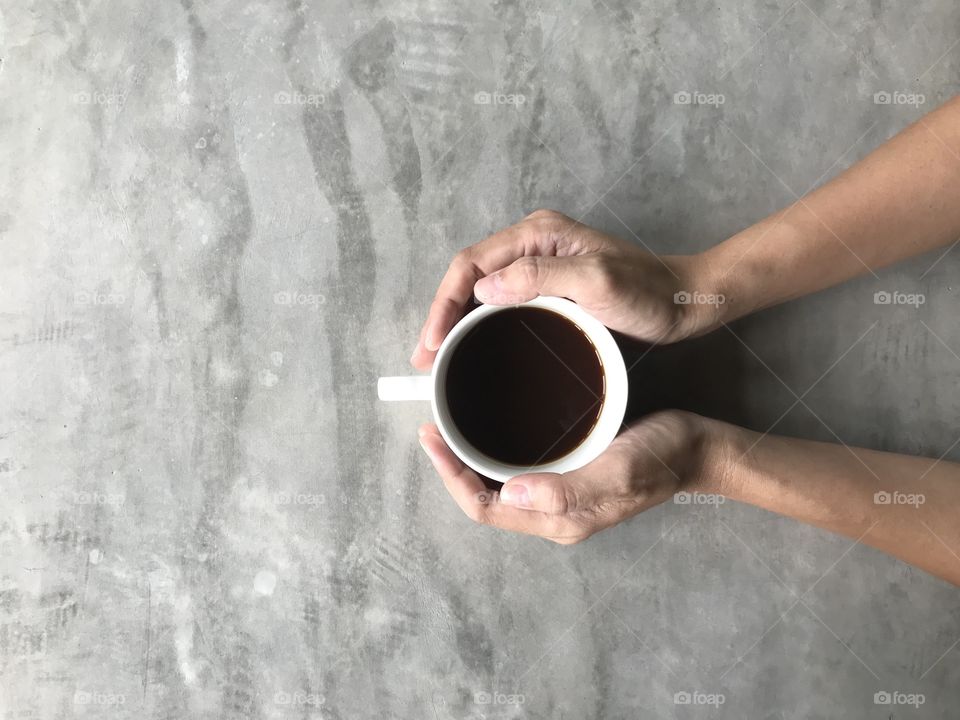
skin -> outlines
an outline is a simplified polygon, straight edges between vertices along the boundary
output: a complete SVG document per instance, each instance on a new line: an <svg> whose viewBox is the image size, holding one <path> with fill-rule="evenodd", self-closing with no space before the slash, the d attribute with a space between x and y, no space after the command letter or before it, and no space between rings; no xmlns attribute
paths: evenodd
<svg viewBox="0 0 960 720"><path fill-rule="evenodd" d="M542 295L567 296L609 327L646 342L669 343L702 334L749 313L809 293L953 242L960 236L960 98L955 98L900 133L841 175L787 207L699 255L657 257L625 241L603 234L554 211L541 210L457 254L440 284L410 362L418 369L429 370L441 342L474 296L486 304L515 304ZM420 427L420 442L459 507L477 522L570 545L664 501L680 491L715 493L809 523L870 545L960 586L960 464L761 434L686 412L666 411L647 416L621 433L605 453L585 467L565 474L532 473L516 476L494 493L449 450L433 424ZM676 304L673 294L682 290L725 296L723 304ZM877 493L900 493L888 504Z"/></svg>

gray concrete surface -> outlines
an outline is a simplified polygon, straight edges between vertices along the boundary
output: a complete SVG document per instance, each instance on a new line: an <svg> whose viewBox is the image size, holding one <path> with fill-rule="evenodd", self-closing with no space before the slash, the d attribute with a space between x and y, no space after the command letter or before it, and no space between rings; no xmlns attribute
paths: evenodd
<svg viewBox="0 0 960 720"><path fill-rule="evenodd" d="M172 2L8 0L0 4L0 314L0 718L235 718L956 718L960 689L960 610L955 589L868 548L751 508L665 505L572 549L472 526L447 496L418 449L414 430L427 408L376 404L375 377L403 372L427 304L452 253L539 206L552 207L662 252L692 252L720 241L837 172L958 90L960 7L950 1L590 2ZM762 429L783 433L958 460L960 335L956 312L960 252L929 256L743 321L724 333L671 350L675 363L644 362L641 378L657 403L687 406ZM920 308L874 305L880 290L926 293ZM923 693L923 706L875 705L876 692ZM923 104L876 104L880 91L923 94ZM675 703L682 692L725 696L722 706Z"/></svg>

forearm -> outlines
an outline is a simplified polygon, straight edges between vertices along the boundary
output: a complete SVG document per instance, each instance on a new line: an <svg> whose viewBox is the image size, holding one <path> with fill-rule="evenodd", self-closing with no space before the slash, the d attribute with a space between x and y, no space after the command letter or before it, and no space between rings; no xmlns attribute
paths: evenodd
<svg viewBox="0 0 960 720"><path fill-rule="evenodd" d="M707 492L719 492L732 499L757 506L838 533L877 548L960 586L960 464L816 442L760 434L715 421L708 421L711 435L704 484Z"/></svg>
<svg viewBox="0 0 960 720"><path fill-rule="evenodd" d="M870 272L903 259L951 243L960 236L960 98L956 98L916 122L836 178L785 208L695 258L692 289L724 296L726 302L705 318L703 332L756 310L829 287L857 275Z"/></svg>

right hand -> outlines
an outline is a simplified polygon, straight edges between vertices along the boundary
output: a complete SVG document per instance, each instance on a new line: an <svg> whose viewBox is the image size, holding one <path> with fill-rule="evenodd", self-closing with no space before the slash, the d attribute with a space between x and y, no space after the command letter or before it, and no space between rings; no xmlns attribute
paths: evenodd
<svg viewBox="0 0 960 720"><path fill-rule="evenodd" d="M458 253L440 284L410 362L418 369L428 371L445 336L464 314L473 295L485 304L506 305L523 303L542 294L570 298L611 329L647 342L673 342L700 333L715 323L715 318L705 317L711 307L676 303L675 293L707 290L696 286L700 272L697 256L657 256L625 241L612 237L551 210L539 210L513 225Z"/></svg>
<svg viewBox="0 0 960 720"><path fill-rule="evenodd" d="M498 492L487 489L481 478L461 461L446 444L435 425L423 425L419 432L421 444L454 500L473 521L503 529L540 536L561 544L580 542L599 531L617 524L668 499L678 492L720 493L726 474L723 425L687 412L669 410L647 416L620 434L603 454L582 468L564 473L525 473L509 479Z"/></svg>

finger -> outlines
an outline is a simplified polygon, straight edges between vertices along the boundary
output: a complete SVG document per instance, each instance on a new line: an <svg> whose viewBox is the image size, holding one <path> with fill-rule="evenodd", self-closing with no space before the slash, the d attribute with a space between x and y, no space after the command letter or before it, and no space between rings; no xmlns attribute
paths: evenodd
<svg viewBox="0 0 960 720"><path fill-rule="evenodd" d="M431 353L427 351L424 345L424 338L426 327L424 326L420 332L417 344L410 359L411 365L415 368L422 371L429 371L432 364L435 353Z"/></svg>
<svg viewBox="0 0 960 720"><path fill-rule="evenodd" d="M434 425L426 425L421 428L420 442L451 496L466 515L476 522L508 530L547 538L563 542L578 539L579 528L562 518L504 505L499 500L499 494L486 488L478 475L459 460L446 444Z"/></svg>
<svg viewBox="0 0 960 720"><path fill-rule="evenodd" d="M583 468L563 474L551 473L536 473L517 476L506 482L500 492L500 500L501 504L552 515L564 515L583 510L591 510L609 500L608 470L600 463L595 462Z"/></svg>
<svg viewBox="0 0 960 720"><path fill-rule="evenodd" d="M468 467L450 450L434 425L424 425L419 429L420 443L450 494L465 513L472 517L476 514L477 510L475 506L478 502L483 503L486 495L490 495L480 477Z"/></svg>
<svg viewBox="0 0 960 720"><path fill-rule="evenodd" d="M485 275L505 267L515 260L526 255L553 254L557 251L558 240L555 233L549 231L547 223L525 221L509 227L490 236L460 253L455 257L439 286L424 325L423 346L426 355L436 352L448 332L458 320L472 295L474 284Z"/></svg>
<svg viewBox="0 0 960 720"><path fill-rule="evenodd" d="M486 274L503 267L524 254L529 248L531 240L528 233L519 225L514 225L492 235L457 255L451 263L440 284L431 306L425 326L424 344L427 351L436 351L443 339L459 318L472 295L475 282Z"/></svg>
<svg viewBox="0 0 960 720"><path fill-rule="evenodd" d="M508 266L482 278L475 283L473 291L479 300L485 303L501 305L522 303L543 295L565 297L581 302L583 289L593 287L592 277L597 267L588 256L559 257L549 256L520 257Z"/></svg>

